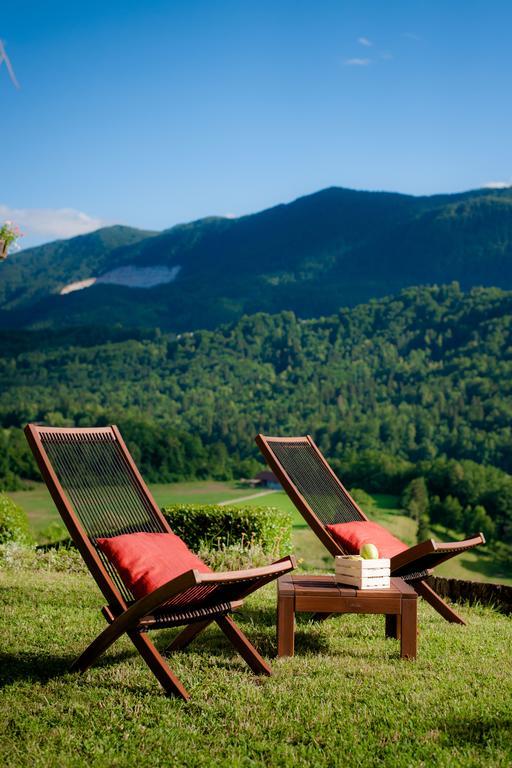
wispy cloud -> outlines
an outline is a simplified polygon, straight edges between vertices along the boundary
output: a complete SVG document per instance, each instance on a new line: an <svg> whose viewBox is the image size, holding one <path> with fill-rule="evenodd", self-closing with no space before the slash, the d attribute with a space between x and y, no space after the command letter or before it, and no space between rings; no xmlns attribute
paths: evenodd
<svg viewBox="0 0 512 768"><path fill-rule="evenodd" d="M502 189L512 187L512 181L489 181L483 185L484 188L495 189Z"/></svg>
<svg viewBox="0 0 512 768"><path fill-rule="evenodd" d="M415 41L420 41L421 39L419 36L414 33L410 32L404 32L403 34L402 32L402 37Z"/></svg>
<svg viewBox="0 0 512 768"><path fill-rule="evenodd" d="M371 59L367 58L351 58L344 61L345 66L358 67L365 67L371 64Z"/></svg>
<svg viewBox="0 0 512 768"><path fill-rule="evenodd" d="M394 57L391 51L383 51L380 55L381 59L386 60L392 60Z"/></svg>
<svg viewBox="0 0 512 768"><path fill-rule="evenodd" d="M357 42L361 45L367 47L372 47L373 45L372 41L368 39L368 38L364 36L361 36L357 38Z"/></svg>
<svg viewBox="0 0 512 768"><path fill-rule="evenodd" d="M54 239L63 239L91 232L111 222L107 222L98 217L91 216L81 211L70 208L53 209L35 208L14 208L0 204L0 220L12 220L20 227L26 236L22 243L24 247L35 242L42 242Z"/></svg>

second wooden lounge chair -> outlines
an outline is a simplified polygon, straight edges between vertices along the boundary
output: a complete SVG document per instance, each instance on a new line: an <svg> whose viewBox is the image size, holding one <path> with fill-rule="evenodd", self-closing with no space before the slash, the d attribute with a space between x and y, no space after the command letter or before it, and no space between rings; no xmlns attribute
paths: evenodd
<svg viewBox="0 0 512 768"><path fill-rule="evenodd" d="M435 566L486 541L482 533L465 541L445 543L429 540L408 548L376 523L371 523L344 487L310 436L292 437L271 437L260 434L256 437L256 442L270 467L295 505L314 532L334 557L359 551L359 547L349 548L337 533L347 527L343 524L353 523L351 534L359 527L356 536L364 532L366 526L360 524L368 523L369 541L375 536L383 536L389 551L383 555L391 558L391 575L401 577L412 585L419 594L448 621L463 624L464 620L430 587L426 580Z"/></svg>
<svg viewBox="0 0 512 768"><path fill-rule="evenodd" d="M73 540L108 603L102 610L108 625L73 664L72 669L85 672L103 652L125 633L167 693L189 699L188 692L147 636L147 630L185 626L167 650L173 651L185 648L202 630L215 621L253 671L257 674L271 675L271 669L230 617L231 613L241 606L244 598L265 584L292 570L295 564L293 557L286 557L266 567L226 573L214 573L175 536L143 481L116 427L70 429L27 425L25 434L54 501Z"/></svg>

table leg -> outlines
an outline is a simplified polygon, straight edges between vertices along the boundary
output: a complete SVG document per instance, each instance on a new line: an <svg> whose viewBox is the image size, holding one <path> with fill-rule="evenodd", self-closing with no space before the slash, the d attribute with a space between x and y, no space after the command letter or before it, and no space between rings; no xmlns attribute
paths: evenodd
<svg viewBox="0 0 512 768"><path fill-rule="evenodd" d="M416 659L417 649L417 599L406 598L401 600L401 636L400 641L401 645L400 654L402 658Z"/></svg>
<svg viewBox="0 0 512 768"><path fill-rule="evenodd" d="M294 640L295 620L294 599L293 595L283 594L279 594L278 599L277 624L277 636L278 656L294 656Z"/></svg>
<svg viewBox="0 0 512 768"><path fill-rule="evenodd" d="M400 627L399 616L396 614L387 614L385 617L385 634L386 638L400 639Z"/></svg>

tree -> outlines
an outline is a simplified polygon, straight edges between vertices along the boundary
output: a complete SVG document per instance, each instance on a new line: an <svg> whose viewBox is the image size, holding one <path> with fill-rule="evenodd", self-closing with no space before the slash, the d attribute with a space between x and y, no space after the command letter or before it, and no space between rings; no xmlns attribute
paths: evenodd
<svg viewBox="0 0 512 768"><path fill-rule="evenodd" d="M418 520L417 535L417 542L420 543L424 541L429 538L430 534L430 521L427 513L421 514Z"/></svg>
<svg viewBox="0 0 512 768"><path fill-rule="evenodd" d="M423 516L428 515L429 503L429 497L426 482L424 477L416 477L407 485L402 495L401 501L403 507L408 513L410 517L418 521Z"/></svg>
<svg viewBox="0 0 512 768"><path fill-rule="evenodd" d="M375 501L372 496L371 496L362 489L360 488L350 488L350 494L355 501L358 505L364 512L371 511L375 508Z"/></svg>
<svg viewBox="0 0 512 768"><path fill-rule="evenodd" d="M496 525L485 509L482 505L478 505L473 508L467 508L464 513L464 518L463 522L464 528L464 532L468 535L470 535L482 532L486 540L490 542L495 538L496 532Z"/></svg>
<svg viewBox="0 0 512 768"><path fill-rule="evenodd" d="M463 509L459 499L449 494L442 503L441 508L441 519L440 521L445 527L460 531L462 526Z"/></svg>

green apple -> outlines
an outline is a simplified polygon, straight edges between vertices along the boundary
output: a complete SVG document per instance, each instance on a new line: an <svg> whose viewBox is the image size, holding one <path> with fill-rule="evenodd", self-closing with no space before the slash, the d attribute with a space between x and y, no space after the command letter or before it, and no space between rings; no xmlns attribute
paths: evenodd
<svg viewBox="0 0 512 768"><path fill-rule="evenodd" d="M374 544L370 543L365 543L360 550L360 554L363 559L379 559L379 553L377 548Z"/></svg>

